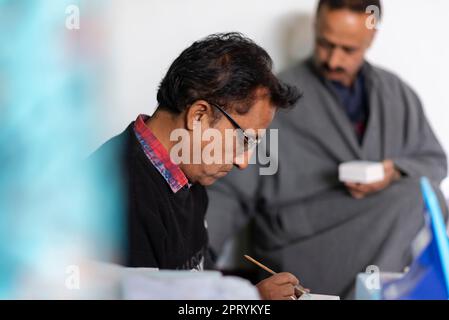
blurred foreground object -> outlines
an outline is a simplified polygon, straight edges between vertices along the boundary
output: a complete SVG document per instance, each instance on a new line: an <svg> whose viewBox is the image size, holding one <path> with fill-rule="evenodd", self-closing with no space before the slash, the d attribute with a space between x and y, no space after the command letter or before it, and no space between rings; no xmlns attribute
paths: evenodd
<svg viewBox="0 0 449 320"><path fill-rule="evenodd" d="M90 90L96 78L89 68L89 62L78 55L79 30L68 28L66 23L71 14L77 14L79 1L20 1L2 0L0 4L0 160L1 166L0 174L0 299L62 297L72 296L83 286L84 274L78 272L86 259L115 259L121 242L120 223L121 200L119 196L120 187L114 176L108 175L109 169L106 162L102 163L101 171L85 161L87 146L96 126L93 120L92 94ZM39 295L34 295L31 289L37 283L41 284Z"/></svg>
<svg viewBox="0 0 449 320"><path fill-rule="evenodd" d="M429 240L427 245L419 244L415 242L415 246L414 250L416 258L409 270L403 278L386 284L383 290L383 297L386 299L416 300L428 299L449 300L449 241L443 216L435 193L428 179L423 177L421 180L421 187L424 200L426 207L426 230L430 235L427 237Z"/></svg>

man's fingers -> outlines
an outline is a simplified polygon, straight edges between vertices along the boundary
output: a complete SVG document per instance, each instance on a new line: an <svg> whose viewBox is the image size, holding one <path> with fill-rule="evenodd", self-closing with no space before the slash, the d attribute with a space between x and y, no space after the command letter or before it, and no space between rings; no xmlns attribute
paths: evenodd
<svg viewBox="0 0 449 320"><path fill-rule="evenodd" d="M361 192L357 192L355 191L349 190L349 192L353 198L357 199L361 199L365 197L365 194Z"/></svg>
<svg viewBox="0 0 449 320"><path fill-rule="evenodd" d="M366 194L376 192L381 190L385 188L385 184L384 180L379 182L368 184L346 184L346 187L351 191Z"/></svg>
<svg viewBox="0 0 449 320"><path fill-rule="evenodd" d="M360 192L365 192L366 186L362 184L349 183L345 183L346 187L351 191Z"/></svg>
<svg viewBox="0 0 449 320"><path fill-rule="evenodd" d="M357 199L363 198L365 194L364 192L360 190L359 186L352 184L347 183L345 184L348 190L348 191L351 195L353 197Z"/></svg>
<svg viewBox="0 0 449 320"><path fill-rule="evenodd" d="M268 278L263 280L256 285L260 295L263 300L288 300L295 296L295 290L294 286L298 285L298 279L290 273L283 273L276 274Z"/></svg>
<svg viewBox="0 0 449 320"><path fill-rule="evenodd" d="M273 280L273 283L280 285L289 283L290 284L294 286L299 284L299 280L292 274L287 272L281 272L283 273L278 273L272 276Z"/></svg>
<svg viewBox="0 0 449 320"><path fill-rule="evenodd" d="M352 189L357 189L357 188L359 184L347 182L344 183L347 188Z"/></svg>
<svg viewBox="0 0 449 320"><path fill-rule="evenodd" d="M372 187L372 185L370 184L354 184L356 185L351 185L350 189L354 191L359 192L365 193L370 191Z"/></svg>
<svg viewBox="0 0 449 320"><path fill-rule="evenodd" d="M303 291L302 293L299 289L295 288L294 287L295 291L295 296L298 297L299 297L303 295ZM306 288L304 288L304 290L306 293L310 293L310 289Z"/></svg>
<svg viewBox="0 0 449 320"><path fill-rule="evenodd" d="M285 284L280 288L280 292L284 297L288 298L292 296L296 297L295 293L295 289L293 285L289 284Z"/></svg>

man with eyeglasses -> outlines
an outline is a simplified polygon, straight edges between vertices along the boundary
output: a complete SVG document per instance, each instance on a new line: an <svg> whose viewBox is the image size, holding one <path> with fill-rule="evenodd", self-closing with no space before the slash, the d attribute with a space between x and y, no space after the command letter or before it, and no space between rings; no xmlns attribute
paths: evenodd
<svg viewBox="0 0 449 320"><path fill-rule="evenodd" d="M278 108L286 108L294 105L300 96L296 89L279 81L272 73L272 61L266 51L247 38L237 33L214 34L194 43L177 57L161 82L157 95L158 107L152 116L140 115L124 132L108 141L93 155L113 154L122 177L127 195L127 238L126 265L132 267L154 267L162 269L188 269L201 270L210 266L207 227L205 216L208 200L204 186L211 184L228 173L235 166L242 170L247 167L251 151L260 140L257 132L268 127ZM295 293L294 287L299 281L290 273L279 273L257 284L262 299L290 299ZM208 162L203 159L205 148L211 143L215 144L210 156L221 161ZM198 140L207 130L215 132L213 141ZM184 148L181 162L173 160L179 155L173 150L180 145ZM234 134L231 143L225 139L229 130L241 133ZM183 142L173 138L173 134L181 132Z"/></svg>

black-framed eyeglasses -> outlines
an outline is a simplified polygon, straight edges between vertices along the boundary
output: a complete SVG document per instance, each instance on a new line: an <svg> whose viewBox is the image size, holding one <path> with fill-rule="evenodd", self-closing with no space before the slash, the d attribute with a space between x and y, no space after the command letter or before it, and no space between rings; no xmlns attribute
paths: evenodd
<svg viewBox="0 0 449 320"><path fill-rule="evenodd" d="M261 141L263 139L259 138L255 138L251 137L245 133L244 129L225 111L223 107L222 107L217 104L209 102L209 104L213 105L215 107L226 116L226 117L233 125L237 130L237 131L243 135L244 143L244 150L247 151L252 149L258 145Z"/></svg>

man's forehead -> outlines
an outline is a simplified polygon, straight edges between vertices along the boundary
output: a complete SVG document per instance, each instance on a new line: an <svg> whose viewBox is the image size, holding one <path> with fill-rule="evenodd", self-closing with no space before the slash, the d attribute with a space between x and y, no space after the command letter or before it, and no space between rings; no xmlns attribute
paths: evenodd
<svg viewBox="0 0 449 320"><path fill-rule="evenodd" d="M347 46L352 46L359 45L370 39L374 31L375 30L367 29L366 22L369 15L364 13L358 13L347 9L331 10L324 8L317 18L317 36L334 43L335 44Z"/></svg>

